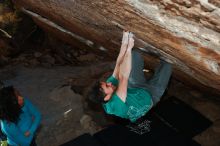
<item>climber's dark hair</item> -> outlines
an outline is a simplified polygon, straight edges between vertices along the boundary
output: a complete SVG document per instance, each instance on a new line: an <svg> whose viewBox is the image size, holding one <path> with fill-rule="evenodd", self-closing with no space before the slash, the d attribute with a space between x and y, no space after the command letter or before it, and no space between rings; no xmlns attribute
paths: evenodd
<svg viewBox="0 0 220 146"><path fill-rule="evenodd" d="M20 115L22 111L21 107L18 102L17 95L16 97L15 91L12 85L7 87L2 87L0 90L0 120L5 120L9 122L16 123L18 122L19 118Z"/></svg>
<svg viewBox="0 0 220 146"><path fill-rule="evenodd" d="M102 89L101 91L100 82L98 81L94 84L93 85L88 95L88 98L92 101L96 103L104 103L104 101L105 103L104 98L106 95L103 91Z"/></svg>

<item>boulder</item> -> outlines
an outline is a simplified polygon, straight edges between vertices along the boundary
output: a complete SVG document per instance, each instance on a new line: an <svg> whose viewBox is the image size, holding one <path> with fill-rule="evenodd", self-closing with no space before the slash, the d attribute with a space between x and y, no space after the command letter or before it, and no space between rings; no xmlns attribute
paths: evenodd
<svg viewBox="0 0 220 146"><path fill-rule="evenodd" d="M46 30L54 34L61 39L70 43L86 46L93 49L95 53L100 53L107 54L115 59L119 51L122 33L123 29L132 31L135 35L135 46L141 50L145 56L145 60L151 65L148 66L152 67L156 59L146 55L146 53L153 53L169 62L173 64L174 68L174 76L183 82L203 90L207 90L211 93L220 93L220 17L220 9L218 0L159 0L126 0L122 1L114 0L98 0L94 1L86 0L74 0L70 1L60 0L22 0L16 1L14 0L15 4L25 13L31 16L35 21L39 25Z"/></svg>

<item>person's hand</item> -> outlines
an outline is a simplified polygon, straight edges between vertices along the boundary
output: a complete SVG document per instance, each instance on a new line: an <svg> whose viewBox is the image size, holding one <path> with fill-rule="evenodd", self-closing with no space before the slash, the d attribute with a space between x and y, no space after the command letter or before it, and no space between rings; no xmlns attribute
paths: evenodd
<svg viewBox="0 0 220 146"><path fill-rule="evenodd" d="M27 137L30 136L30 132L28 131L27 131L23 134Z"/></svg>
<svg viewBox="0 0 220 146"><path fill-rule="evenodd" d="M134 37L133 33L130 32L129 35L128 50L131 50L134 46L134 40L133 35Z"/></svg>
<svg viewBox="0 0 220 146"><path fill-rule="evenodd" d="M107 95L104 97L104 101L109 101L111 99L111 95L107 94L109 95Z"/></svg>
<svg viewBox="0 0 220 146"><path fill-rule="evenodd" d="M128 41L129 31L125 31L124 29L123 33L122 42L122 47L127 47L128 43Z"/></svg>

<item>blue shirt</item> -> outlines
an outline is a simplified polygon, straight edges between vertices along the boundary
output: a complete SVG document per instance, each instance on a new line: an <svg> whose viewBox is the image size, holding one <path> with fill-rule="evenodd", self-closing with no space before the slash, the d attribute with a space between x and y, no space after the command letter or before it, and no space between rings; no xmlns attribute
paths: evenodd
<svg viewBox="0 0 220 146"><path fill-rule="evenodd" d="M28 99L24 99L24 104L22 108L22 112L20 116L19 120L17 124L13 123L3 120L1 122L1 127L3 132L7 137L7 143L13 146L29 146L31 143L34 136L35 132L39 125L41 120L41 116L39 111L38 110ZM30 132L30 135L28 136L23 135L28 131Z"/></svg>
<svg viewBox="0 0 220 146"><path fill-rule="evenodd" d="M126 100L124 103L121 99L116 93L113 93L112 97L111 98L107 103L103 104L103 107L106 113L118 116L122 118L128 119L132 122L134 122L139 118L143 116L152 108L153 104L151 97L148 91L144 89L140 88L128 88L127 91L127 95ZM115 86L117 87L118 85L118 80L112 76L108 78L106 82L110 82Z"/></svg>

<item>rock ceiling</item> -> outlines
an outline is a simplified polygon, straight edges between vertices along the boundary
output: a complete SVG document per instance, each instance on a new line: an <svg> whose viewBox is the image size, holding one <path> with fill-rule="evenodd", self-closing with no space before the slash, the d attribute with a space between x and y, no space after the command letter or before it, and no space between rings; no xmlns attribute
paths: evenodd
<svg viewBox="0 0 220 146"><path fill-rule="evenodd" d="M220 4L219 0L97 0L93 1L87 0L24 0L14 1L19 7L36 21L35 22L49 32L53 33L61 39L70 43L78 43L94 49L94 46L100 50L106 52L114 57L118 53L118 49L121 41L122 30L127 29L135 33L135 37L136 47L144 52L152 53L172 63L174 67L174 76L186 83L205 89L208 87L211 92L219 93L220 89ZM146 54L145 61L154 64L155 59Z"/></svg>

